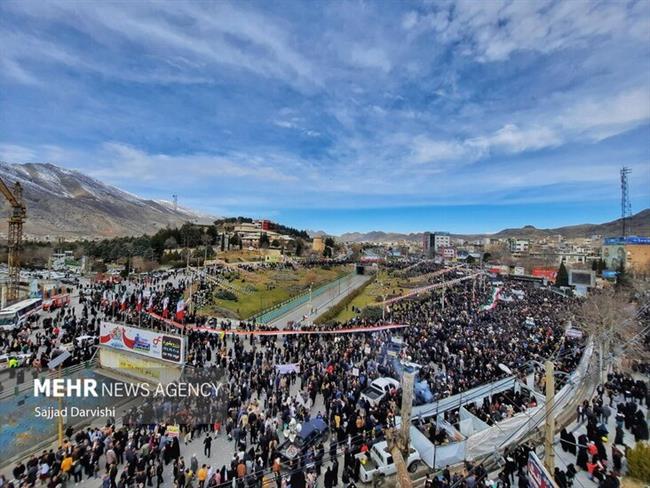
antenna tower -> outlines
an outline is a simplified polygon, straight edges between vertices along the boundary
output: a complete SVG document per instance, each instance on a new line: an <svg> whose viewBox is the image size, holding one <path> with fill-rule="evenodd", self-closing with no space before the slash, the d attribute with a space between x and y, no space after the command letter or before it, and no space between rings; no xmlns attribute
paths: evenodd
<svg viewBox="0 0 650 488"><path fill-rule="evenodd" d="M631 216L631 205L629 195L628 175L631 173L631 169L627 167L622 167L620 171L621 191L621 209L622 231L622 237L625 238L627 234L627 218Z"/></svg>

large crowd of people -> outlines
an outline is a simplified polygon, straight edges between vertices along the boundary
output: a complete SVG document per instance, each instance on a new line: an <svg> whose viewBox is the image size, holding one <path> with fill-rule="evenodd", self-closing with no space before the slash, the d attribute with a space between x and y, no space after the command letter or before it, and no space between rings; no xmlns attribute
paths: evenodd
<svg viewBox="0 0 650 488"><path fill-rule="evenodd" d="M62 310L31 340L46 352L81 335L98 336L101 319L182 333L188 336L187 366L210 376L219 375L225 387L219 404L205 409L187 405L171 413L155 403L142 403L124 415L121 427L112 422L102 428L70 433L64 445L19 464L14 471L14 486L33 486L38 478L54 488L65 478L98 477L106 487L173 485L178 487L233 486L260 486L262 479L271 479L277 487L312 487L321 476L329 486L359 480L359 456L383 438L387 427L394 425L402 394L395 390L374 404L361 395L373 378L397 374L385 348L395 334L401 336L400 358L419 365L418 381L425 381L435 401L506 376L508 370L524 372L530 363L553 357L559 370L570 372L580 359L583 342L565 336L566 325L571 318L574 301L529 283L508 282L501 284L501 295L515 297L489 307L494 288L486 281L463 281L441 295L439 291L391 304L384 320L359 318L326 326L339 329L397 323L408 325L404 329L369 333L284 335L229 334L234 330L246 332L269 329L260 324L194 316L181 306L193 276L181 269L118 283L93 283L79 288L80 316L72 309ZM292 460L282 454L283 431L293 418L303 424L320 417L329 425L329 440L320 439ZM209 453L215 436L225 436L233 443L233 458L220 466L198 466L196 460L181 457L181 444L197 438ZM529 405L531 399L511 392L507 402L503 395L488 400L472 412L490 425L511 413L505 405L517 412ZM433 263L419 270L426 273L438 269ZM199 276L198 290L209 285ZM457 422L452 411L447 416L451 425ZM343 467L338 467L338 455L344 455ZM277 366L291 364L290 373ZM179 426L180 431L170 432L170 425ZM442 433L432 431L434 439Z"/></svg>

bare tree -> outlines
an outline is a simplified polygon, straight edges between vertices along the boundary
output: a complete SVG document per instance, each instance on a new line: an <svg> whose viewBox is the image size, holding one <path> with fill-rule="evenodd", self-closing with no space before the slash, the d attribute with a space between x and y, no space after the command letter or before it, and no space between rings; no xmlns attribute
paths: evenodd
<svg viewBox="0 0 650 488"><path fill-rule="evenodd" d="M639 319L639 308L643 305L633 300L628 292L610 287L599 290L595 290L584 300L578 313L578 317L586 333L593 338L594 344L599 353L601 377L601 381L605 382L608 361L615 358L621 361L621 365L625 366L634 360L644 358L642 335L642 325Z"/></svg>

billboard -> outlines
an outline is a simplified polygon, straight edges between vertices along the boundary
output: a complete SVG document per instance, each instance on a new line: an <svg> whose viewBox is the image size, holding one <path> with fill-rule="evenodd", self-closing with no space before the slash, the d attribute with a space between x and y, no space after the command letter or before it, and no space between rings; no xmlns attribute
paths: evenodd
<svg viewBox="0 0 650 488"><path fill-rule="evenodd" d="M588 270L569 270L569 284L573 286L593 287L595 284L595 272Z"/></svg>
<svg viewBox="0 0 650 488"><path fill-rule="evenodd" d="M650 237L628 236L626 237L613 237L604 239L604 245L623 245L623 244L640 245L638 244L645 245L650 244Z"/></svg>
<svg viewBox="0 0 650 488"><path fill-rule="evenodd" d="M528 479L530 488L557 488L557 486L533 450L529 453L528 464Z"/></svg>
<svg viewBox="0 0 650 488"><path fill-rule="evenodd" d="M100 326L100 345L153 358L178 364L182 364L185 359L185 339L180 336L172 335L151 330L144 329L103 321Z"/></svg>
<svg viewBox="0 0 650 488"><path fill-rule="evenodd" d="M555 282L557 274L557 269L555 268L536 267L531 270L531 275L535 277L544 278L551 282Z"/></svg>

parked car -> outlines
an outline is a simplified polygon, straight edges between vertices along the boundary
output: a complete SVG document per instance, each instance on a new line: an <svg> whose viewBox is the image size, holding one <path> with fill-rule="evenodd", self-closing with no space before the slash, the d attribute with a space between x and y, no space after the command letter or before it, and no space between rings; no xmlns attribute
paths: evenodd
<svg viewBox="0 0 650 488"><path fill-rule="evenodd" d="M396 473L397 471L392 455L388 449L387 441L383 441L375 444L368 452L357 454L357 458L361 459L361 465L359 474L361 482L370 483L375 476L388 476ZM421 457L418 451L412 447L409 447L409 455L406 461L407 468L410 473L417 471L421 461Z"/></svg>
<svg viewBox="0 0 650 488"><path fill-rule="evenodd" d="M314 418L309 421L304 423L300 431L293 442L289 439L282 443L278 448L281 457L289 461L300 457L311 447L319 442L324 442L328 439L329 433L329 429L327 423L321 418Z"/></svg>
<svg viewBox="0 0 650 488"><path fill-rule="evenodd" d="M382 377L372 381L369 387L368 387L361 393L361 397L370 403L371 406L377 405L393 388L396 392L399 389L400 385L399 381L389 377Z"/></svg>

